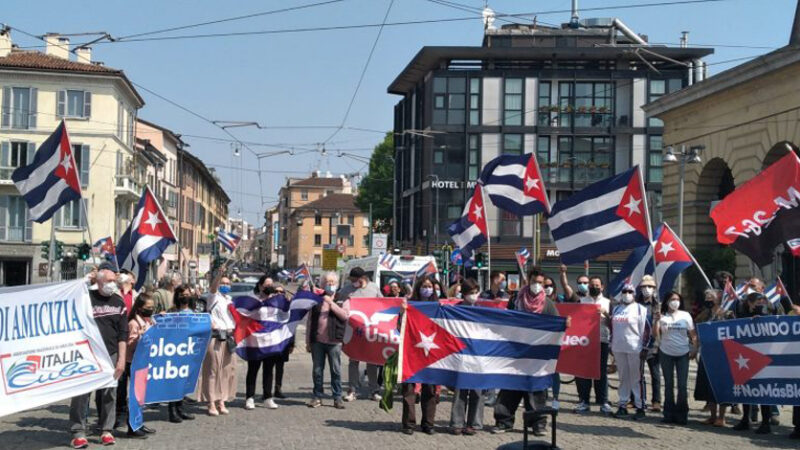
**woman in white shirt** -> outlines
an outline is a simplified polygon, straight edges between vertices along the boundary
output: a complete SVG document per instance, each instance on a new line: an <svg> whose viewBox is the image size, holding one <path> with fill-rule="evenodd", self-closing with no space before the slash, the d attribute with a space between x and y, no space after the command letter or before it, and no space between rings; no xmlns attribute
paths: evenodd
<svg viewBox="0 0 800 450"><path fill-rule="evenodd" d="M211 317L212 335L202 367L199 400L208 402L208 415L213 416L230 413L224 403L233 399L236 393L236 369L232 351L233 335L235 328L235 323L229 309L232 300L229 295L231 282L228 278L223 276L219 279L218 287L212 283L212 295L208 308Z"/></svg>
<svg viewBox="0 0 800 450"><path fill-rule="evenodd" d="M662 314L655 331L656 338L659 342L659 358L664 379L665 391L662 423L673 423L685 425L688 419L688 396L687 389L689 365L689 360L694 359L697 353L697 336L691 315L684 310L684 302L682 296L676 292L670 292L662 306ZM677 401L675 400L674 387L677 377Z"/></svg>
<svg viewBox="0 0 800 450"><path fill-rule="evenodd" d="M614 307L611 316L611 350L614 356L619 372L620 385L618 390L619 396L619 404L618 409L614 416L619 418L629 415L626 406L632 393L636 410L633 420L639 420L645 418L644 401L644 385L642 381L642 374L644 362L651 343L651 334L647 308L635 301L635 287L631 284L625 284L622 289L619 304Z"/></svg>

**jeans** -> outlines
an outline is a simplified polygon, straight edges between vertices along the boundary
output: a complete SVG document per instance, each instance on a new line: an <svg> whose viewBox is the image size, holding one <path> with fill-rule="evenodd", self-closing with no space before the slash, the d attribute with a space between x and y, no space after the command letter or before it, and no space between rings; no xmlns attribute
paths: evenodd
<svg viewBox="0 0 800 450"><path fill-rule="evenodd" d="M497 397L497 402L494 409L494 419L498 428L509 429L513 429L516 412L521 399L523 400L525 411L529 411L542 408L546 406L546 391L529 392L523 391L500 390ZM536 425L539 430L543 430L546 426L547 420L547 416L542 416L536 421Z"/></svg>
<svg viewBox="0 0 800 450"><path fill-rule="evenodd" d="M361 386L361 373L359 369L361 362L350 358L348 366L348 372L349 392L353 392L357 394L364 391L365 386ZM366 368L368 384L366 394L369 395L379 392L379 387L377 383L378 367L380 366L367 363Z"/></svg>
<svg viewBox="0 0 800 450"><path fill-rule="evenodd" d="M652 403L661 403L661 370L657 353L655 356L646 360L648 369L649 369L652 387ZM642 379L645 384L645 390L646 388L646 383L644 373L642 373Z"/></svg>
<svg viewBox="0 0 800 450"><path fill-rule="evenodd" d="M455 393L451 411L450 426L455 429L460 429L466 426L475 429L482 429L483 425L483 412L484 408L483 401L483 391L479 390L466 390L458 389Z"/></svg>
<svg viewBox="0 0 800 450"><path fill-rule="evenodd" d="M687 387L689 367L689 358L688 353L681 356L670 356L660 351L659 356L661 368L664 378L665 392L663 414L665 419L685 424L688 419L688 396ZM676 377L677 375L677 403L674 392Z"/></svg>
<svg viewBox="0 0 800 450"><path fill-rule="evenodd" d="M341 400L342 396L341 379L341 344L330 344L315 342L311 344L311 351L313 366L312 372L313 384L313 396L320 399L324 396L324 372L326 357L330 368L330 374L332 395L335 400Z"/></svg>
<svg viewBox="0 0 800 450"><path fill-rule="evenodd" d="M600 379L594 380L575 377L577 387L580 401L588 405L590 404L591 390L593 384L594 386L596 403L602 405L606 404L608 400L608 387L607 368L609 353L609 343L600 343L601 350L600 359Z"/></svg>
<svg viewBox="0 0 800 450"><path fill-rule="evenodd" d="M114 428L114 423L116 419L116 401L117 387L95 390L98 406L99 424L102 432L112 432ZM70 429L74 438L86 438L87 424L91 392L79 396L73 397L70 403L69 419L71 423ZM112 367L116 367L117 354L111 355Z"/></svg>
<svg viewBox="0 0 800 450"><path fill-rule="evenodd" d="M247 361L248 365L246 377L246 398L253 398L255 394L256 381L259 370L263 365L264 370L262 377L262 390L264 400L272 398L273 370L282 357L281 355L274 355L258 361Z"/></svg>

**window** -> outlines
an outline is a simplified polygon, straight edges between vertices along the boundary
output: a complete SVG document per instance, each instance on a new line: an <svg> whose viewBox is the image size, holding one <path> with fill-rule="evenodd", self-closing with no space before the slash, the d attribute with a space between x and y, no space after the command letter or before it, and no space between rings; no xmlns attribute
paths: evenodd
<svg viewBox="0 0 800 450"><path fill-rule="evenodd" d="M349 235L348 238L348 244L346 244L350 247L353 247L354 245L355 240L353 235Z"/></svg>
<svg viewBox="0 0 800 450"><path fill-rule="evenodd" d="M76 199L62 206L54 215L54 223L57 228L72 228L74 229L85 228L86 224L83 213L81 211L81 203L83 203L83 207L86 207L84 199Z"/></svg>
<svg viewBox="0 0 800 450"><path fill-rule="evenodd" d="M24 199L20 196L4 195L0 197L0 241L25 242L31 241L32 233L32 223L27 217L28 210Z"/></svg>
<svg viewBox="0 0 800 450"><path fill-rule="evenodd" d="M682 87L682 79L670 79L668 80L649 80L648 102L651 103L666 94L680 90ZM663 121L656 118L648 118L648 126L653 127L663 127Z"/></svg>
<svg viewBox="0 0 800 450"><path fill-rule="evenodd" d="M549 178L550 152L550 136L538 136L537 141L536 154L542 178L547 179Z"/></svg>
<svg viewBox="0 0 800 450"><path fill-rule="evenodd" d="M367 248L369 248L369 234L365 234L362 238L362 247Z"/></svg>
<svg viewBox="0 0 800 450"><path fill-rule="evenodd" d="M322 263L321 262L321 255L317 254L316 253L313 257L313 267L321 267Z"/></svg>
<svg viewBox="0 0 800 450"><path fill-rule="evenodd" d="M12 172L17 168L26 166L32 162L35 152L35 144L28 142L14 142L4 141L0 146L0 179L5 180L10 180Z"/></svg>
<svg viewBox="0 0 800 450"><path fill-rule="evenodd" d="M362 223L363 227L370 227L371 223L370 225L369 217L365 216L364 216L362 220Z"/></svg>
<svg viewBox="0 0 800 450"><path fill-rule="evenodd" d="M302 190L301 191L301 200L308 200L308 190L304 189Z"/></svg>
<svg viewBox="0 0 800 450"><path fill-rule="evenodd" d="M558 118L557 123L560 127L572 127L572 113L573 109L572 105L573 95L573 82L559 82Z"/></svg>
<svg viewBox="0 0 800 450"><path fill-rule="evenodd" d="M503 154L518 155L523 155L523 136L520 134L503 134Z"/></svg>
<svg viewBox="0 0 800 450"><path fill-rule="evenodd" d="M466 98L466 79L459 77L436 77L433 82L434 98L433 124L463 125L465 122Z"/></svg>
<svg viewBox="0 0 800 450"><path fill-rule="evenodd" d="M91 92L80 90L62 90L58 92L57 112L55 113L60 117L89 118L91 114Z"/></svg>
<svg viewBox="0 0 800 450"><path fill-rule="evenodd" d="M468 180L477 180L480 172L480 135L473 134L469 136L469 144L468 167Z"/></svg>
<svg viewBox="0 0 800 450"><path fill-rule="evenodd" d="M559 87L559 126L566 127L600 128L612 126L613 122L613 114L614 88L613 83L603 82L560 82Z"/></svg>
<svg viewBox="0 0 800 450"><path fill-rule="evenodd" d="M444 134L436 134L433 140L433 173L442 180L463 180L467 171L466 162L465 135L456 133L448 133Z"/></svg>
<svg viewBox="0 0 800 450"><path fill-rule="evenodd" d="M473 78L469 80L470 84L469 93L469 125L480 125L481 101L481 78Z"/></svg>
<svg viewBox="0 0 800 450"><path fill-rule="evenodd" d="M538 112L538 120L537 124L540 126L551 126L551 110L558 108L553 108L551 101L551 82L539 82L537 104Z"/></svg>
<svg viewBox="0 0 800 450"><path fill-rule="evenodd" d="M322 224L322 217L321 215L317 213L314 218L314 225L317 226L321 226Z"/></svg>
<svg viewBox="0 0 800 450"><path fill-rule="evenodd" d="M355 223L355 216L351 214L349 216L348 214L347 223L350 225L354 225Z"/></svg>
<svg viewBox="0 0 800 450"><path fill-rule="evenodd" d="M87 188L89 183L89 173L91 160L90 157L90 149L88 145L82 144L73 144L72 147L76 165L76 169L79 173L80 182L82 188Z"/></svg>
<svg viewBox="0 0 800 450"><path fill-rule="evenodd" d="M521 237L522 233L522 219L518 216L508 211L500 209L501 214L500 235L506 237Z"/></svg>
<svg viewBox="0 0 800 450"><path fill-rule="evenodd" d="M37 97L38 89L25 87L4 87L3 92L2 117L2 126L8 128L27 129L36 127Z"/></svg>
<svg viewBox="0 0 800 450"><path fill-rule="evenodd" d="M124 111L124 105L122 102L118 102L117 117L117 125L116 134L120 141L123 137Z"/></svg>
<svg viewBox="0 0 800 450"><path fill-rule="evenodd" d="M518 78L505 79L504 88L504 125L522 125L523 111L523 80Z"/></svg>
<svg viewBox="0 0 800 450"><path fill-rule="evenodd" d="M585 136L565 137L561 136L558 141L558 181L568 183L578 183L584 186L592 182L606 178L613 174L613 139L609 137L597 137Z"/></svg>
<svg viewBox="0 0 800 450"><path fill-rule="evenodd" d="M322 238L321 234L315 234L314 237L314 246L316 247L320 247L322 244Z"/></svg>
<svg viewBox="0 0 800 450"><path fill-rule="evenodd" d="M648 150L647 173L647 181L654 183L661 183L663 180L662 158L663 160L663 137L660 135L652 135L648 137Z"/></svg>

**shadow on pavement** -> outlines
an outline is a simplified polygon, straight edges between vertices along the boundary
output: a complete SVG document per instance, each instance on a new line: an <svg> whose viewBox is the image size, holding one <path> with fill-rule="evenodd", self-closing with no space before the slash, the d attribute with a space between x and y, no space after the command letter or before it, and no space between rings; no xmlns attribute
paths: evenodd
<svg viewBox="0 0 800 450"><path fill-rule="evenodd" d="M654 437L644 434L634 430L629 427L609 425L584 425L572 424L558 422L558 432L567 432L577 434L611 436L625 438L632 438L655 439Z"/></svg>
<svg viewBox="0 0 800 450"><path fill-rule="evenodd" d="M387 432L397 432L398 436L401 436L400 432L400 424L393 422L372 422L364 421L342 420L337 420L327 419L324 424L327 426L343 428L354 431L377 432L382 431Z"/></svg>

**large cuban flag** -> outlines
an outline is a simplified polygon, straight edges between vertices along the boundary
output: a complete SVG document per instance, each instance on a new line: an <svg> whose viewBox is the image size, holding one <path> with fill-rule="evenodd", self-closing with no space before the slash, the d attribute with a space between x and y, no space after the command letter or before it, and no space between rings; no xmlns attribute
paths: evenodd
<svg viewBox="0 0 800 450"><path fill-rule="evenodd" d="M501 155L488 162L481 173L480 181L493 204L500 208L520 216L533 215L543 212L550 212L550 206L546 190L540 172L536 158L534 154L526 154L522 155Z"/></svg>
<svg viewBox="0 0 800 450"><path fill-rule="evenodd" d="M703 323L698 325L698 332L701 344L702 357L715 397L719 403L777 405L800 405L800 316L767 316L761 317Z"/></svg>
<svg viewBox="0 0 800 450"><path fill-rule="evenodd" d="M486 211L483 198L482 188L480 184L476 184L473 195L467 202L464 209L461 217L448 228L448 232L457 246L461 248L460 252L464 260L468 260L472 258L473 253L477 251L488 239L488 223L486 217Z"/></svg>
<svg viewBox="0 0 800 450"><path fill-rule="evenodd" d="M229 307L236 324L234 339L237 345L236 352L240 357L246 360L261 360L271 355L282 353L286 348L294 336L297 326L302 320L308 311L322 301L322 297L308 291L299 291L290 302L284 295L275 295L263 300L253 296L242 296L234 298L232 303Z"/></svg>
<svg viewBox="0 0 800 450"><path fill-rule="evenodd" d="M135 211L132 222L119 240L117 247L117 260L121 269L125 269L137 274L137 282L135 289L139 290L145 282L149 263L157 259L169 246L178 241L158 201L149 187L145 186Z"/></svg>
<svg viewBox="0 0 800 450"><path fill-rule="evenodd" d="M566 328L566 318L490 308L447 306L432 302L412 302L407 309L401 329L402 338L398 364L398 381L405 383L424 383L451 386L461 389L490 389L494 388L524 391L541 391L550 387L561 347L561 340Z"/></svg>
<svg viewBox="0 0 800 450"><path fill-rule="evenodd" d="M639 166L630 169L612 177L596 182L566 199L554 204L548 222L563 264L576 264L609 253L638 247L649 244L651 239L649 218Z"/></svg>
<svg viewBox="0 0 800 450"><path fill-rule="evenodd" d="M668 294L673 288L677 279L678 275L693 264L693 259L689 251L679 238L665 222L659 226L656 232L656 240L654 244L656 265L655 276L659 286L659 298L666 299ZM702 270L698 265L698 270Z"/></svg>

